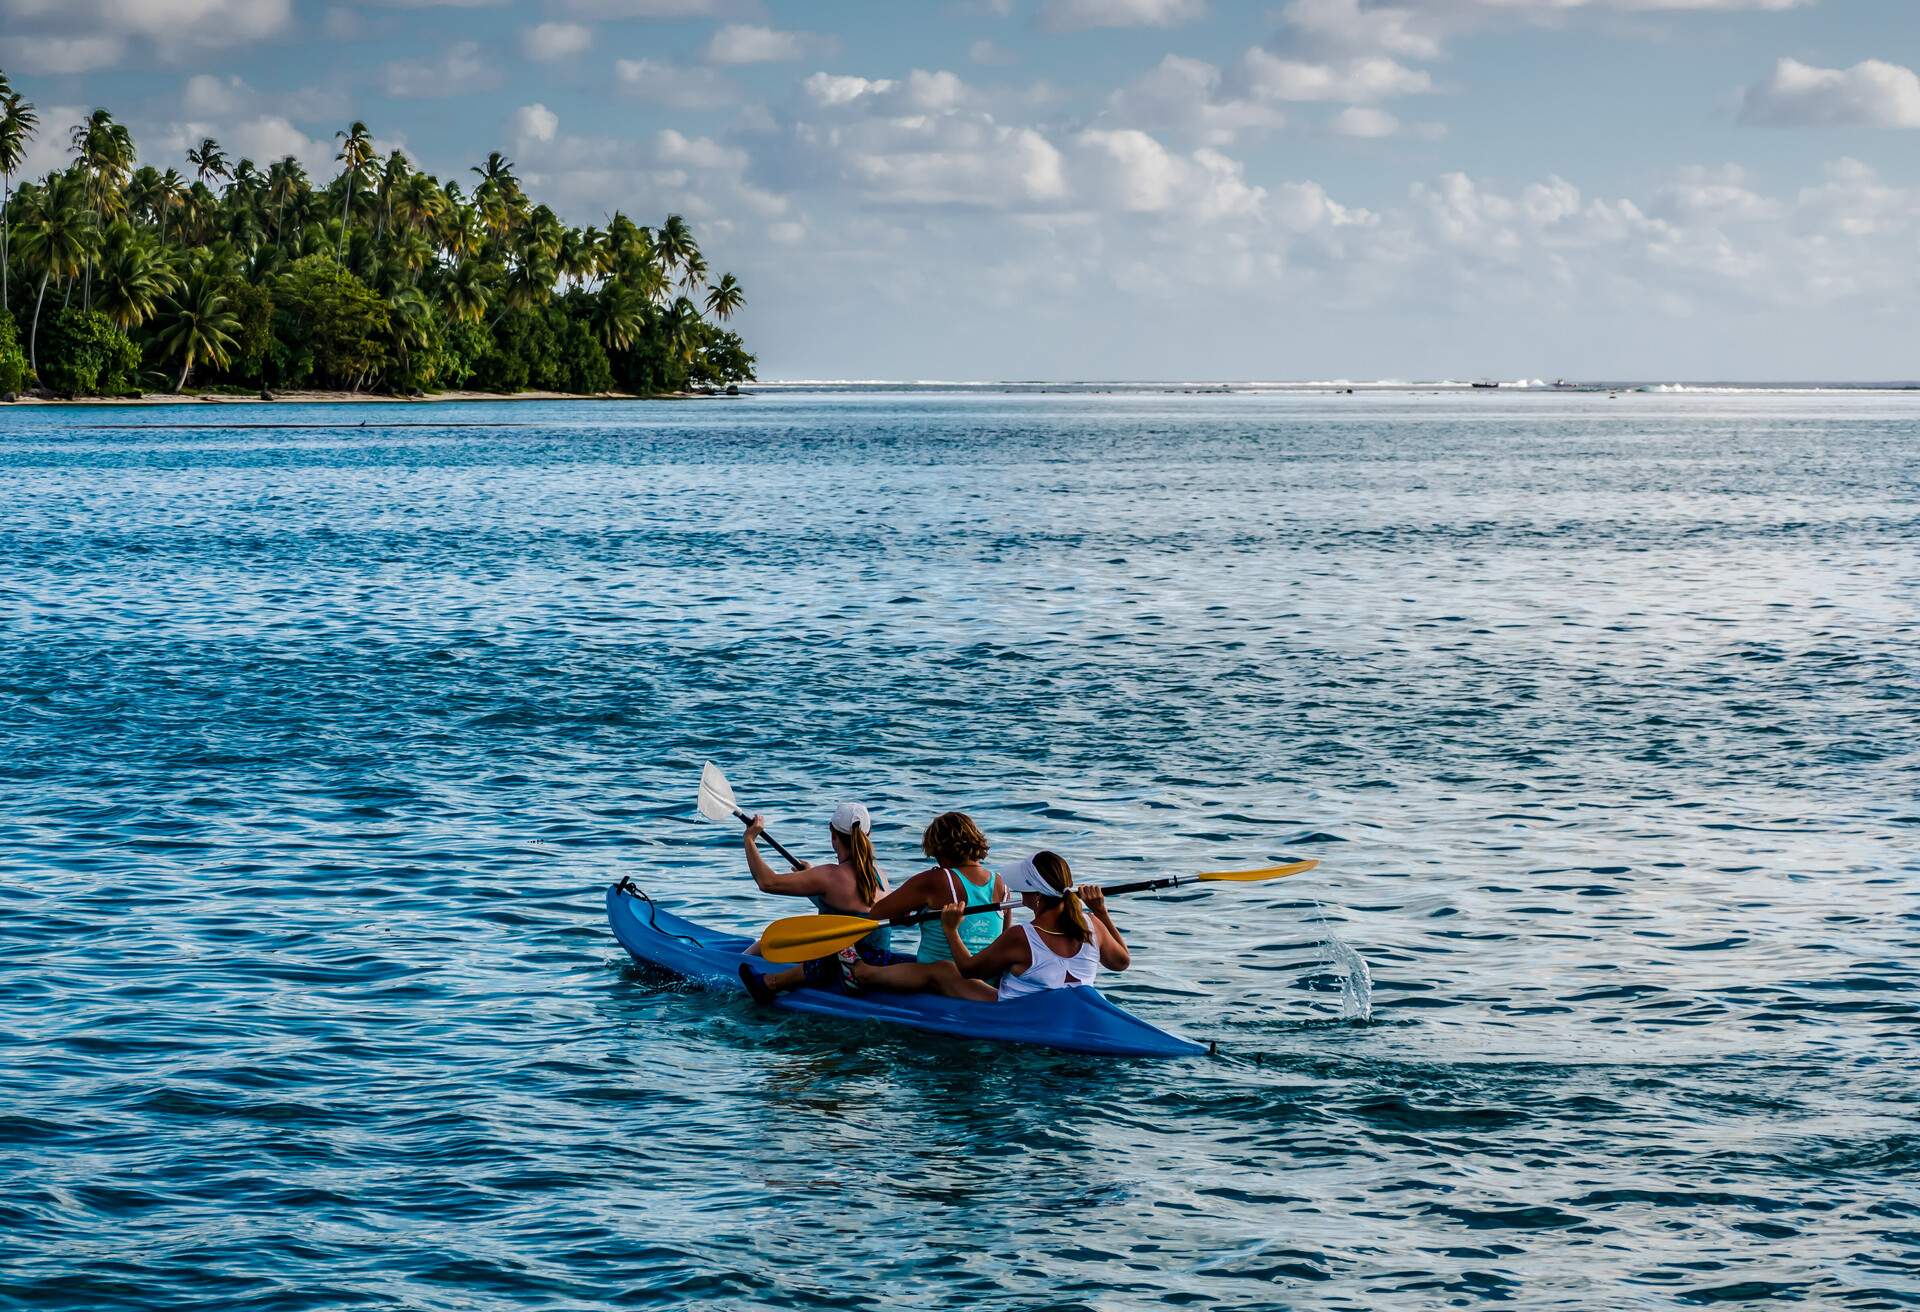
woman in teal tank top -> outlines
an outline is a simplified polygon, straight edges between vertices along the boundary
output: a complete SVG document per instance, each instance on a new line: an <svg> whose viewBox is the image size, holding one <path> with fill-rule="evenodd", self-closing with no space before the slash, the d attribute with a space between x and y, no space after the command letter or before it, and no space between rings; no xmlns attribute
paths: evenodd
<svg viewBox="0 0 1920 1312"><path fill-rule="evenodd" d="M951 867L938 867L939 873L945 875L949 892L941 906L958 905L968 908L997 904L1005 891L996 872L981 864L985 877L977 882L962 870ZM959 937L970 954L980 953L997 938L1005 922L1005 917L997 918L988 913L984 912L963 918L958 930ZM917 962L952 961L953 957L943 928L938 921L926 921L920 925L920 939L916 957Z"/></svg>
<svg viewBox="0 0 1920 1312"><path fill-rule="evenodd" d="M997 874L983 863L990 846L975 822L964 813L950 812L937 817L923 834L922 849L937 864L915 875L873 904L869 917L883 922L919 910L938 911L950 905L983 906L1008 901L1007 889ZM956 997L992 1002L998 995L992 983L962 978L953 962L944 930L936 919L922 924L919 951L914 962L878 966L865 961L847 961L845 984L852 989L883 988L898 991L933 991ZM997 915L985 912L964 918L960 928L961 940L970 952L984 951L1011 922L1010 910Z"/></svg>

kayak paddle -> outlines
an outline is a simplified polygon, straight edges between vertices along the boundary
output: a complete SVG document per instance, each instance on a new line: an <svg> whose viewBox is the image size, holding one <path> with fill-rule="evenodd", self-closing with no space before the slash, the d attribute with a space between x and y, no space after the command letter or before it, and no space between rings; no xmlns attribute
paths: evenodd
<svg viewBox="0 0 1920 1312"><path fill-rule="evenodd" d="M886 923L853 916L819 914L788 917L772 923L760 937L761 955L769 962L784 964L803 962L833 955L886 925L907 926L941 918L938 910L921 910ZM1108 897L1206 882L1256 882L1279 879L1314 869L1320 862L1316 859L1305 860L1253 870L1208 872L1147 880L1103 887ZM963 915L1009 910L1022 904L1017 900L967 907Z"/></svg>
<svg viewBox="0 0 1920 1312"><path fill-rule="evenodd" d="M722 821L732 818L738 820L744 825L750 822L752 817L738 806L729 782L717 766L710 761L703 766L698 793L698 809L703 816L711 820ZM804 864L769 834L763 831L762 835L771 846L797 870L804 869Z"/></svg>

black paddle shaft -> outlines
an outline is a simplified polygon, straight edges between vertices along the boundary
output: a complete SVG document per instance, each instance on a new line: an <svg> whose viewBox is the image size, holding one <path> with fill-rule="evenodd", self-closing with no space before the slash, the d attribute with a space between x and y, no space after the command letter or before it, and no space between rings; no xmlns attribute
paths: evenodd
<svg viewBox="0 0 1920 1312"><path fill-rule="evenodd" d="M785 858L796 871L805 868L805 864L796 857L768 833L764 829L761 835L781 856ZM751 822L752 817L737 807L732 812L744 825Z"/></svg>
<svg viewBox="0 0 1920 1312"><path fill-rule="evenodd" d="M1103 887L1104 896L1112 896L1165 889L1196 882L1192 876L1173 876ZM942 911L930 909L912 913L887 922L895 926L908 926L939 919ZM1022 904L1016 899L967 907L961 915L1009 910Z"/></svg>

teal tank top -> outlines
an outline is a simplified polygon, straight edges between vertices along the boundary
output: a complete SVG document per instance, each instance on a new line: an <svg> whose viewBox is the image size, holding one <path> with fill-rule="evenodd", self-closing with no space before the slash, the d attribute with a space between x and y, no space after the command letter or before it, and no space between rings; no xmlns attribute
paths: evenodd
<svg viewBox="0 0 1920 1312"><path fill-rule="evenodd" d="M981 952L997 938L1002 928L1002 918L987 911L963 917L958 928L959 937L971 955ZM921 922L919 947L915 958L921 962L948 961L952 959L943 927L937 919ZM990 905L994 902L993 892L998 873L990 870L985 884L975 885L963 874L954 870L944 871L961 892L966 907Z"/></svg>

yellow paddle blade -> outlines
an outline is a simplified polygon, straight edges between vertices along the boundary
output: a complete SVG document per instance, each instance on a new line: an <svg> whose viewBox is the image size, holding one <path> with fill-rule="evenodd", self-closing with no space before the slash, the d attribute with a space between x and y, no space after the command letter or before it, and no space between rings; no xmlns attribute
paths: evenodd
<svg viewBox="0 0 1920 1312"><path fill-rule="evenodd" d="M761 938L761 955L770 962L785 964L805 962L836 954L882 926L880 922L856 917L836 915L804 915L781 919L768 926Z"/></svg>
<svg viewBox="0 0 1920 1312"><path fill-rule="evenodd" d="M1201 881L1221 881L1252 882L1277 879L1308 871L1319 865L1319 859L1307 859L1301 861L1252 870L1203 872L1198 873L1196 878Z"/></svg>

